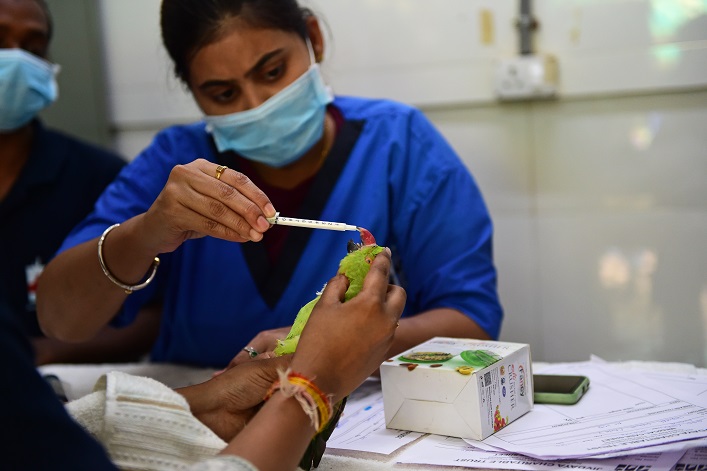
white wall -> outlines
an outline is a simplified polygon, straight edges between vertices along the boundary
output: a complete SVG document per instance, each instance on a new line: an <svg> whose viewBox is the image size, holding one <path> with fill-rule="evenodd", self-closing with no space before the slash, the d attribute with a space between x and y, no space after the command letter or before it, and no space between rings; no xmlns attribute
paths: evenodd
<svg viewBox="0 0 707 471"><path fill-rule="evenodd" d="M309 0L310 4L332 30L325 72L337 93L389 97L420 106L456 148L483 189L496 226L495 250L506 317L501 339L530 343L535 360L583 360L593 353L608 359L652 359L707 364L707 66L707 0L535 0L535 13L541 25L536 37L536 51L557 56L560 69L560 99L551 102L497 103L493 95L493 75L497 59L517 54L516 2L488 0ZM106 34L111 109L118 147L130 156L146 145L156 130L175 122L199 118L198 111L174 78L159 41L157 0L101 0Z"/></svg>

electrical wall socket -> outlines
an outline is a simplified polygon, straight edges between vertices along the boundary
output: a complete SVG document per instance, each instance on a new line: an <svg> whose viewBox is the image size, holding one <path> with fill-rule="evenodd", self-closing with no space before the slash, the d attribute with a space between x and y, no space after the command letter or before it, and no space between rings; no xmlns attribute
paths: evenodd
<svg viewBox="0 0 707 471"><path fill-rule="evenodd" d="M495 84L496 95L501 100L506 101L554 98L557 92L558 72L557 60L552 56L548 55L526 55L513 58L501 60L496 71Z"/></svg>

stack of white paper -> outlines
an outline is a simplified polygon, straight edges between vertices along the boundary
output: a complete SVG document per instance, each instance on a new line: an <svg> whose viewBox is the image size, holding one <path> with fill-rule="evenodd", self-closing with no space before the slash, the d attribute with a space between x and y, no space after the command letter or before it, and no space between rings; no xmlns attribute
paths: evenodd
<svg viewBox="0 0 707 471"><path fill-rule="evenodd" d="M597 359L588 362L553 364L536 369L535 373L582 375L590 377L590 389L577 404L570 406L536 404L532 411L485 440L477 441L429 435L403 451L395 460L401 463L510 469L542 470L563 468L605 470L649 469L653 471L676 469L707 469L707 375L696 369L673 372L656 369L629 368L621 364L610 364ZM369 385L362 403L354 396L351 405L353 411L367 410L372 416L367 420L370 424L376 414L381 414L376 426L354 439L345 425L349 407L345 410L343 426L332 434L327 447L382 453L389 453L415 439L419 434L402 435L397 431L385 429L382 414L382 398L374 383Z"/></svg>
<svg viewBox="0 0 707 471"><path fill-rule="evenodd" d="M567 406L537 404L532 411L516 423L512 423L482 442L467 442L482 448L490 447L542 459L568 459L618 456L645 452L645 448L658 445L669 446L673 449L684 449L679 442L707 437L707 376L627 371L619 367L598 361L577 363L555 364L538 371L547 374L568 374L589 376L590 388L582 399L575 405Z"/></svg>

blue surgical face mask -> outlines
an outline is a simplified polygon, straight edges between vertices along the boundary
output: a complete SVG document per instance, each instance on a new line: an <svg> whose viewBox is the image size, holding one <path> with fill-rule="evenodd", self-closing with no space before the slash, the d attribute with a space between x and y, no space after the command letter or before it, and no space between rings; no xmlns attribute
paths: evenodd
<svg viewBox="0 0 707 471"><path fill-rule="evenodd" d="M12 131L18 129L26 124L36 116L38 112L52 104L58 96L58 88L55 78L59 70L59 66L46 61L22 49L0 49L0 132Z"/></svg>
<svg viewBox="0 0 707 471"><path fill-rule="evenodd" d="M296 161L306 153L323 135L324 119L327 104L333 101L333 96L330 90L324 83L317 64L314 60L311 46L308 41L311 63L309 69L301 76L285 88L257 107L249 110L218 116L206 116L207 130L212 133L217 147L220 152L231 150L248 159L274 167L281 167Z"/></svg>

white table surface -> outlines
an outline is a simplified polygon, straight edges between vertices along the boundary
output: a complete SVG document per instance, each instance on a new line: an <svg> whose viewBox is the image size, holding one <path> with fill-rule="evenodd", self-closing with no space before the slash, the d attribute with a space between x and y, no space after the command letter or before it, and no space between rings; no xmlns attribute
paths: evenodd
<svg viewBox="0 0 707 471"><path fill-rule="evenodd" d="M65 386L66 397L71 401L91 392L96 381L102 374L116 370L135 375L151 377L173 388L181 387L200 383L209 379L215 370L160 363L131 363L127 364L71 365L62 364L46 365L39 368L41 374L55 374L61 379ZM404 450L426 436L425 434L417 440L388 455L354 451L327 449L317 470L322 471L369 471L390 470L411 471L428 470L451 471L468 470L470 467L459 467L403 464L396 463L397 456ZM649 368L655 370L690 373L696 371L694 366L685 364L654 362L639 362L625 362L618 364L629 370ZM698 373L707 375L707 369L697 369ZM534 363L534 367L539 367L543 364ZM488 468L473 468L484 470Z"/></svg>

